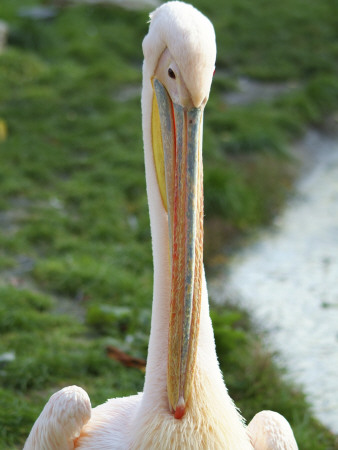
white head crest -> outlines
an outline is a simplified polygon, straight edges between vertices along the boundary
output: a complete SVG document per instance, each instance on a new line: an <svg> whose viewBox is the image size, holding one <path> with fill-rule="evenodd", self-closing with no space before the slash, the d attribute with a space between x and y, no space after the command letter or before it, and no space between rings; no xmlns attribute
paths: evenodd
<svg viewBox="0 0 338 450"><path fill-rule="evenodd" d="M165 4L156 9L150 16L150 24L149 31L143 42L143 50L147 67L150 73L153 74L156 68L158 60L165 49L167 48L173 56L180 70L186 85L192 97L196 99L196 103L198 103L197 97L203 98L208 96L210 88L215 65L216 53L216 46L214 28L210 21L196 9L192 6L178 1L174 1Z"/></svg>

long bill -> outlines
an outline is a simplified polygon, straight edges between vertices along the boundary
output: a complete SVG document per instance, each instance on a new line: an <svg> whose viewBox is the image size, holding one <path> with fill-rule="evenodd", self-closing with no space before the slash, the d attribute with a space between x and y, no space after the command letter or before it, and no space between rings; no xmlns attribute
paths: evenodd
<svg viewBox="0 0 338 450"><path fill-rule="evenodd" d="M203 107L186 109L180 105L173 103L166 89L157 79L153 79L153 87L154 91L152 119L152 133L154 157L158 181L164 206L168 214L169 242L171 280L170 320L169 324L167 386L169 405L176 419L180 419L185 413L189 401L189 397L194 376L199 329L202 286L203 258L203 181L202 158L202 135Z"/></svg>

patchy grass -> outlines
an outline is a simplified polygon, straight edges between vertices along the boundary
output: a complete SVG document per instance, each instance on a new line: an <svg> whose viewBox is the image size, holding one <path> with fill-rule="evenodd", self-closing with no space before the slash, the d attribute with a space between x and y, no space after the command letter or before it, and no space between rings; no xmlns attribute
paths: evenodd
<svg viewBox="0 0 338 450"><path fill-rule="evenodd" d="M128 12L116 7L82 6L62 8L53 20L35 21L17 16L22 3L18 0L2 0L1 13L11 26L8 49L0 55L0 119L6 123L9 137L0 144L0 269L0 448L20 448L47 399L56 389L75 383L85 387L95 406L114 396L130 395L142 389L143 374L107 358L104 350L107 344L113 344L136 356L145 357L149 332L152 291L152 260L143 161L140 104L141 67L142 61L141 42L147 30L147 12ZM213 20L218 38L218 59L214 85L206 113L204 139L207 264L220 247L218 236L224 245L272 219L287 195L295 171L292 156L285 151L286 143L300 134L306 126L318 124L336 108L338 98L337 65L337 33L333 2L285 1L283 5L259 0L255 3L244 0L215 1L195 0L195 4ZM333 449L336 443L333 437L313 419L301 393L281 380L281 376L250 327L244 313L225 308L214 316L217 344L228 387L248 420L262 408L278 409L290 419L301 449ZM223 100L224 93L236 88L238 74L265 80L299 81L300 88L271 102L227 108ZM27 0L25 6L37 3Z"/></svg>

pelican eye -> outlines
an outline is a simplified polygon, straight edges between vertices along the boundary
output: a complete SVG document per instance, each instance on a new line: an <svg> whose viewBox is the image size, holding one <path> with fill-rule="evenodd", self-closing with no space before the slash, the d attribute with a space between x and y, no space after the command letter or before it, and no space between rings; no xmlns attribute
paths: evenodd
<svg viewBox="0 0 338 450"><path fill-rule="evenodd" d="M170 78L175 79L176 77L175 73L174 72L170 67L168 70L168 74Z"/></svg>

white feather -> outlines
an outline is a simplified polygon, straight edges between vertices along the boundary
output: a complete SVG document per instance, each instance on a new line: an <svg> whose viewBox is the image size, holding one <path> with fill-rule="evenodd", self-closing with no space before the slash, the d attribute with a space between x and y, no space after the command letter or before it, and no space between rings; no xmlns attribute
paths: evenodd
<svg viewBox="0 0 338 450"><path fill-rule="evenodd" d="M24 450L70 450L74 448L74 440L78 438L83 427L87 423L91 416L91 406L89 398L87 394L82 388L75 386L69 386L53 394L46 405L35 423L25 444Z"/></svg>
<svg viewBox="0 0 338 450"><path fill-rule="evenodd" d="M262 411L254 416L248 427L248 432L255 450L297 450L298 447L291 428L287 420L281 415L276 412L270 411Z"/></svg>

